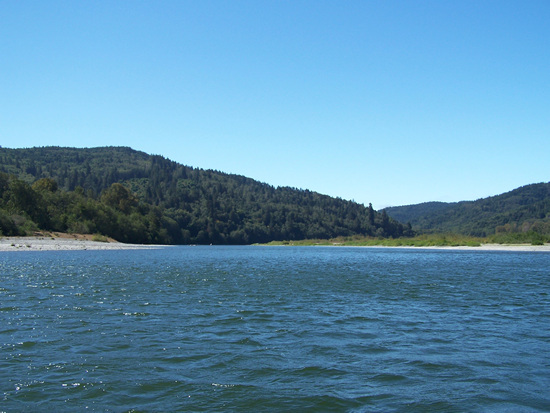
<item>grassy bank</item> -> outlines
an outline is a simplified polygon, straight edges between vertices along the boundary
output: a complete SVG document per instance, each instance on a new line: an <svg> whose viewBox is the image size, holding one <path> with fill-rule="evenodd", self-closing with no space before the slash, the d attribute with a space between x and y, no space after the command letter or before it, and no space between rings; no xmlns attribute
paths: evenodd
<svg viewBox="0 0 550 413"><path fill-rule="evenodd" d="M421 235L409 238L383 238L385 239L354 236L350 237L340 237L327 240L317 239L297 241L277 241L271 242L265 245L282 245L305 246L391 246L395 247L404 246L415 246L419 247L436 246L479 246L483 243L488 243L488 239L451 234L446 235L434 234L429 235Z"/></svg>
<svg viewBox="0 0 550 413"><path fill-rule="evenodd" d="M515 233L497 234L487 237L475 237L453 234L425 234L414 237L406 238L373 238L356 236L348 237L340 237L326 240L324 239L315 239L296 241L274 241L265 245L319 246L390 246L394 247L405 246L427 247L436 246L462 246L477 247L483 244L498 244L507 245L514 244L543 245L550 242L550 236L540 234L533 232Z"/></svg>

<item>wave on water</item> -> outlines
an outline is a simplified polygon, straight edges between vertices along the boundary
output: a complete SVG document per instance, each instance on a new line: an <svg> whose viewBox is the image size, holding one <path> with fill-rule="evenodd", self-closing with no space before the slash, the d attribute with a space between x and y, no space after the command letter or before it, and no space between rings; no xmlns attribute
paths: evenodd
<svg viewBox="0 0 550 413"><path fill-rule="evenodd" d="M35 253L16 253L0 263L3 284L0 293L0 409L7 411L329 411L376 412L399 411L550 411L550 368L546 358L550 351L550 295L550 272L546 256L534 253L506 253L348 248L180 247L156 250Z"/></svg>

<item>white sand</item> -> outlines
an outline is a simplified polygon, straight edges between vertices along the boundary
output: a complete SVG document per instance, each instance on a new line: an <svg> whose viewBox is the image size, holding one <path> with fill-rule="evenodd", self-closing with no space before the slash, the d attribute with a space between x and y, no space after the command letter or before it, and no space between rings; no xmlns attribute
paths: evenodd
<svg viewBox="0 0 550 413"><path fill-rule="evenodd" d="M163 247L159 245L143 245L129 244L114 242L100 242L83 239L60 238L44 237L0 237L0 252L5 251L46 251L89 250L111 250L134 249L149 249Z"/></svg>
<svg viewBox="0 0 550 413"><path fill-rule="evenodd" d="M400 248L423 249L437 249L446 250L469 251L524 251L533 252L531 251L540 252L550 252L550 244L540 245L535 246L528 244L483 244L477 247L461 246L440 246L418 247L410 246L412 247L398 247ZM388 248L394 248L393 246Z"/></svg>

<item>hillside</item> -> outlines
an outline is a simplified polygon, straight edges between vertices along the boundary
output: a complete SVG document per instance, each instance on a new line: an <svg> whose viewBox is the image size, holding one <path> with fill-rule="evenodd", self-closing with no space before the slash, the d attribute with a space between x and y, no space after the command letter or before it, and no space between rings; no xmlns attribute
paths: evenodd
<svg viewBox="0 0 550 413"><path fill-rule="evenodd" d="M0 230L5 235L32 231L37 229L65 232L100 233L125 242L183 244L194 243L235 244L357 235L396 237L410 233L406 227L370 207L310 191L286 187L275 187L242 176L184 166L160 156L148 154L124 147L79 148L42 147L23 149L0 148Z"/></svg>
<svg viewBox="0 0 550 413"><path fill-rule="evenodd" d="M416 225L425 218L449 209L456 205L456 203L434 202L426 202L419 204L394 207L389 207L384 209L388 214L390 216L396 220L403 223L409 222L412 224Z"/></svg>
<svg viewBox="0 0 550 413"><path fill-rule="evenodd" d="M497 233L521 233L534 232L542 234L550 234L550 183L539 183L524 186L503 194L473 201L466 201L455 203L447 203L433 202L414 205L385 208L386 214L401 222L410 222L413 229L425 232L449 232L477 236L485 236Z"/></svg>

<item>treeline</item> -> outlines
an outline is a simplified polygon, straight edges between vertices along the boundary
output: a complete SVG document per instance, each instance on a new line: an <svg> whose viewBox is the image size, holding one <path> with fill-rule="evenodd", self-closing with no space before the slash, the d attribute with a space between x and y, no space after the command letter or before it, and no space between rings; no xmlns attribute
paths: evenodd
<svg viewBox="0 0 550 413"><path fill-rule="evenodd" d="M396 219L411 223L415 230L427 233L452 233L483 237L498 235L497 239L505 239L521 241L528 239L542 239L547 239L550 234L550 183L538 183L524 186L503 194L474 201L466 201L455 203L438 203L434 202L398 207L392 207L385 210L391 216Z"/></svg>
<svg viewBox="0 0 550 413"><path fill-rule="evenodd" d="M293 240L357 235L377 237L396 237L412 235L411 229L390 218L385 212L379 213L363 205L305 190L283 187L278 188L241 176L188 167L158 156L153 156L127 148L110 147L88 149L45 147L46 148L14 149L0 148L0 169L2 173L0 192L0 231L5 235L13 235L38 229L63 232L96 233L112 237L122 242L178 244L246 244L279 240Z"/></svg>
<svg viewBox="0 0 550 413"><path fill-rule="evenodd" d="M97 199L79 187L74 191L60 191L55 180L43 177L31 185L15 177L0 173L0 235L13 236L31 234L36 231L53 231L70 233L99 234L111 237L121 242L138 243L160 243L169 242L170 238L163 226L163 214L159 208L139 202L126 188L119 184L114 184L102 193Z"/></svg>

